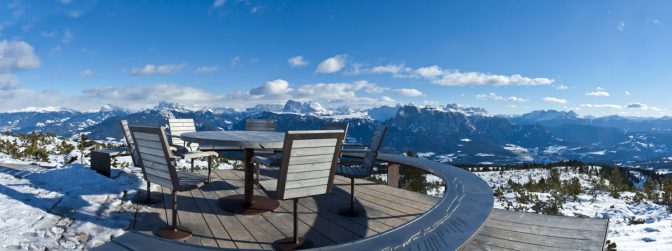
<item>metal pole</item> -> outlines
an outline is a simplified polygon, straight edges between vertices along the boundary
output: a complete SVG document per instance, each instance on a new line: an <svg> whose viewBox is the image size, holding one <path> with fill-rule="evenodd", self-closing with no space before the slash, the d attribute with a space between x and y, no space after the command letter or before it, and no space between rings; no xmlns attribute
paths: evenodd
<svg viewBox="0 0 672 251"><path fill-rule="evenodd" d="M212 169L212 156L209 156L208 159L208 182L210 182L210 178Z"/></svg>
<svg viewBox="0 0 672 251"><path fill-rule="evenodd" d="M294 243L298 244L299 243L298 232L298 216L297 209L298 199L296 198L294 199L293 200L294 218L294 223L293 221L294 229Z"/></svg>
<svg viewBox="0 0 672 251"><path fill-rule="evenodd" d="M151 182L147 181L147 188L146 203L149 204L150 204L151 194L150 187L150 183Z"/></svg>
<svg viewBox="0 0 672 251"><path fill-rule="evenodd" d="M354 213L354 194L355 184L354 177L351 177L351 190L350 207L350 211Z"/></svg>
<svg viewBox="0 0 672 251"><path fill-rule="evenodd" d="M176 190L173 189L171 192L172 192L172 200L173 204L172 208L173 212L172 217L172 229L173 231L177 231L177 207L176 194Z"/></svg>

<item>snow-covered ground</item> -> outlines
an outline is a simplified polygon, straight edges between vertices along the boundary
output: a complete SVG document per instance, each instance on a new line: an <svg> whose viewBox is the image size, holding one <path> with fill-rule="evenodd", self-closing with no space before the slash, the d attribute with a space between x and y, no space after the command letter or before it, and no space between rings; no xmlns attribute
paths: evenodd
<svg viewBox="0 0 672 251"><path fill-rule="evenodd" d="M10 156L0 153L0 167L3 163L22 164L36 164L49 168L22 173L19 178L0 171L0 226L0 250L84 250L101 245L112 238L122 234L132 221L136 206L130 201L140 188L144 188L146 184L142 178L140 169L132 166L130 157L117 157L118 168L113 168L112 179L103 176L90 169L86 159L81 164L79 160L72 164L64 164L64 159L68 159L72 156L82 156L81 152L75 150L68 154L55 154L52 150L64 139L55 139L45 147L51 152L46 162L14 159ZM220 164L219 169L231 169L232 165ZM199 161L197 166L207 166L206 161ZM4 135L0 138L13 140L12 136ZM178 166L187 167L188 163L181 161ZM73 145L77 142L67 141ZM151 189L159 189L155 186Z"/></svg>
<svg viewBox="0 0 672 251"><path fill-rule="evenodd" d="M618 200L607 192L598 190L595 197L583 192L576 201L568 200L562 206L560 213L567 216L584 216L609 219L609 226L608 239L617 244L619 250L672 250L672 216L665 207L646 200L639 202L633 202L634 192L623 192ZM503 201L495 198L495 208L506 208L507 202L511 202L514 208L518 206L515 194L511 191L507 191L509 179L517 183L526 183L530 177L538 181L541 177L548 178L549 170L538 169L506 171L473 172L482 178L493 188L502 187L505 193ZM592 187L589 176L570 171L561 173L561 180L568 180L578 176L584 191ZM550 194L546 193L531 193L539 196L540 200L545 201ZM630 224L630 217L644 220L643 224ZM532 208L527 210L532 213Z"/></svg>

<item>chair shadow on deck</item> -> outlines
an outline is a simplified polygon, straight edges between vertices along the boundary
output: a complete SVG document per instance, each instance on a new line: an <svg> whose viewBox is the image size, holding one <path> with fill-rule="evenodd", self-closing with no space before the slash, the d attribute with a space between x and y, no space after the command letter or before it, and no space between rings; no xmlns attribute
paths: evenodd
<svg viewBox="0 0 672 251"><path fill-rule="evenodd" d="M300 231L305 237L314 241L316 247L331 245L362 239L366 237L369 220L375 220L367 217L366 213L358 217L349 218L338 215L338 209L349 206L349 194L344 190L335 186L331 194L317 196L300 199L298 212L300 221ZM194 224L212 224L212 222L206 222L201 217L200 222L190 222L182 220L180 215L185 213L210 214L220 217L230 217L241 224L245 225L254 222L263 222L263 225L254 227L249 230L254 237L263 234L252 232L256 228L267 228L273 231L280 231L283 236L292 236L291 209L291 204L281 202L281 206L272 213L257 215L237 215L218 207L218 198L213 197L189 196L178 194L178 217L181 223L187 226ZM169 200L167 199L162 203L151 205L151 212L138 211L135 223L132 229L143 232L152 232L169 224L156 211L163 213L163 209L168 207ZM242 177L237 178L218 178L213 179L210 183L200 189L204 194L218 192L217 196L242 193ZM249 240L240 240L227 236L219 236L215 233L205 233L194 231L194 237L224 241L232 241L238 243L252 242ZM276 240L269 236L265 238L255 238L256 243L264 245L270 245ZM365 207L357 199L355 206L360 209ZM223 223L223 228L228 230L236 226L229 226ZM262 191L255 189L255 194L264 195ZM258 217L259 221L248 221L254 217ZM208 205L205 209L202 205ZM311 227L306 230L307 225Z"/></svg>
<svg viewBox="0 0 672 251"><path fill-rule="evenodd" d="M42 172L37 172L26 175L18 180L27 181L32 188L44 190L38 194L21 192L12 187L29 185L22 182L18 185L0 185L0 193L24 204L51 214L81 222L89 222L103 227L114 228L128 228L123 219L128 217L128 223L132 222L133 214L116 210L103 215L111 206L112 202L108 201L110 194L123 194L119 198L123 201L127 200L126 195L128 190L136 189L129 184L136 184L140 182L136 175L121 172L117 178L124 179L125 186L118 187L119 183L114 180L98 174L87 166L80 164L74 164L63 167ZM99 195L102 203L90 204L84 197L92 198ZM38 195L57 193L58 195L52 198L45 198ZM83 176L81 172L93 172L92 175ZM13 169L12 167L3 166L4 168Z"/></svg>

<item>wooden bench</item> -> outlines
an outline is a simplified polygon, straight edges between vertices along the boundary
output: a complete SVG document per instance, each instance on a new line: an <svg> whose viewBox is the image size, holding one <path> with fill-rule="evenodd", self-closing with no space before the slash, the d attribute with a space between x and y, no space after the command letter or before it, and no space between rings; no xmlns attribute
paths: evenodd
<svg viewBox="0 0 672 251"><path fill-rule="evenodd" d="M113 149L100 149L92 151L90 155L91 168L97 171L98 173L111 178L111 168L112 158L123 156L129 156L130 154L127 148L115 148Z"/></svg>

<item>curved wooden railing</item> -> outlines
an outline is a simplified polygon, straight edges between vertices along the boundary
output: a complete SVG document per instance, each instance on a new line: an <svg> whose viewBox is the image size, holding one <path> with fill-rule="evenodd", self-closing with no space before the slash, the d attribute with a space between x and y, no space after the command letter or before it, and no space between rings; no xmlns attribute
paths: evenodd
<svg viewBox="0 0 672 251"><path fill-rule="evenodd" d="M380 153L377 157L379 161L402 165L420 169L433 174L444 180L446 184L445 193L434 206L425 213L410 221L392 230L367 238L335 245L316 248L311 250L457 250L465 246L479 231L487 219L493 207L494 200L492 191L485 181L465 170L452 166L428 160L397 155ZM191 245L164 240L136 232L131 232L112 241L127 250L169 250L173 249L184 250L230 250ZM109 246L103 246L95 250L119 250ZM345 156L354 157L362 157L362 154L352 154L344 153Z"/></svg>
<svg viewBox="0 0 672 251"><path fill-rule="evenodd" d="M387 232L374 236L356 241L318 248L315 250L456 250L462 248L482 227L490 213L494 203L492 190L485 181L473 174L463 169L429 160L398 155L382 153L378 155L378 160L417 168L433 174L444 180L446 184L446 189L444 195L433 208L429 209L426 213L407 223ZM361 154L346 154L344 156L361 157Z"/></svg>

